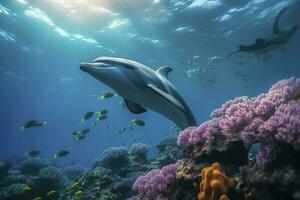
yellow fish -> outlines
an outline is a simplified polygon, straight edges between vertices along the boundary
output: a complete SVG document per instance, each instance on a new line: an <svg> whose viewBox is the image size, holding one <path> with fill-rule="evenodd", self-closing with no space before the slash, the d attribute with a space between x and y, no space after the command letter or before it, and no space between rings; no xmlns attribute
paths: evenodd
<svg viewBox="0 0 300 200"><path fill-rule="evenodd" d="M79 186L79 182L75 182L71 185L71 189L73 189Z"/></svg>
<svg viewBox="0 0 300 200"><path fill-rule="evenodd" d="M83 191L80 190L78 191L73 194L78 197L79 196L83 195Z"/></svg>
<svg viewBox="0 0 300 200"><path fill-rule="evenodd" d="M43 200L43 198L41 197L37 197L32 200Z"/></svg>
<svg viewBox="0 0 300 200"><path fill-rule="evenodd" d="M53 196L57 194L57 192L53 190L51 192L50 190L47 194L47 196Z"/></svg>
<svg viewBox="0 0 300 200"><path fill-rule="evenodd" d="M28 192L32 190L32 188L28 186L26 186L23 188L23 192Z"/></svg>

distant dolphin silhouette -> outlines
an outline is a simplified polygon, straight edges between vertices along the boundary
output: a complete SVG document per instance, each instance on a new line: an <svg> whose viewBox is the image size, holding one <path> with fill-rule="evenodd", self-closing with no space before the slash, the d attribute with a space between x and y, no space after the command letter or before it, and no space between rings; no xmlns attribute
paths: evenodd
<svg viewBox="0 0 300 200"><path fill-rule="evenodd" d="M88 73L95 78L115 90L119 95L123 97L126 105L129 110L134 113L137 114L145 112L147 108L157 112L174 122L180 129L184 129L188 127L197 125L194 117L190 109L181 96L178 91L167 78L168 74L172 69L169 67L164 66L155 71L152 69L140 63L130 60L120 58L108 57L100 57L89 63L81 63L79 68L83 71Z"/></svg>
<svg viewBox="0 0 300 200"><path fill-rule="evenodd" d="M288 42L289 40L293 35L299 26L295 25L294 25L285 30L280 30L279 27L279 21L281 17L285 12L291 8L292 7L286 7L281 10L280 11L276 17L273 27L273 32L272 36L266 39L260 39L262 38L256 39L256 40L255 44L249 45L240 45L238 49L238 50L235 51L227 55L226 57L228 57L236 53L241 52L257 52L267 50L274 48L276 48Z"/></svg>

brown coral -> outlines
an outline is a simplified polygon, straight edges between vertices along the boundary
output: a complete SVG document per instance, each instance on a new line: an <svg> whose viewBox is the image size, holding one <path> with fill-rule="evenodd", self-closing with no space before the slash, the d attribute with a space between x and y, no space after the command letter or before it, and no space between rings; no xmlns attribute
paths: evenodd
<svg viewBox="0 0 300 200"><path fill-rule="evenodd" d="M227 197L226 193L227 194L229 189L235 186L235 181L232 179L226 176L227 175L223 172L219 163L214 163L209 167L207 167L202 170L202 180L200 186L200 192L198 195L198 200L231 200Z"/></svg>

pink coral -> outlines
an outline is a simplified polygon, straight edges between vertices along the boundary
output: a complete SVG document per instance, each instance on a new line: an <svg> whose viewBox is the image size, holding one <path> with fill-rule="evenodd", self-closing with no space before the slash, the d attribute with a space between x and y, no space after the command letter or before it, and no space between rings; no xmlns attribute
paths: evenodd
<svg viewBox="0 0 300 200"><path fill-rule="evenodd" d="M195 144L199 142L211 142L211 141L216 134L220 132L221 129L219 127L219 120L217 119L212 119L212 120L205 122L198 127L190 127L186 129L182 132L178 138L178 144L183 144L187 143L191 144Z"/></svg>
<svg viewBox="0 0 300 200"><path fill-rule="evenodd" d="M262 149L258 156L260 160L264 161L260 163L267 163L268 159L273 159L275 154L273 150L276 143L281 142L287 143L293 145L294 147L300 145L300 101L298 97L300 90L300 79L291 78L289 79L281 80L271 87L268 93L259 95L260 96L254 98L240 97L226 103L220 108L213 111L212 114L213 119L204 123L198 127L190 127L181 132L178 138L178 144L195 144L199 142L205 143L206 142L210 143L214 138L216 134L230 135L239 134L241 138L247 146L251 146L254 142L260 142L262 145Z"/></svg>
<svg viewBox="0 0 300 200"><path fill-rule="evenodd" d="M273 133L275 137L278 141L286 142L294 146L300 145L300 101L292 101L286 104L280 105L272 117L263 124L260 129L260 132L272 134L270 133Z"/></svg>
<svg viewBox="0 0 300 200"><path fill-rule="evenodd" d="M159 199L163 200L164 198L164 193L169 185L175 180L175 173L179 164L182 162L180 161L179 161L175 164L168 165L162 168L161 170L155 169L147 173L146 175L138 177L133 186L133 190L139 192L139 195L135 198L139 199L143 199L138 197L150 197L153 199Z"/></svg>

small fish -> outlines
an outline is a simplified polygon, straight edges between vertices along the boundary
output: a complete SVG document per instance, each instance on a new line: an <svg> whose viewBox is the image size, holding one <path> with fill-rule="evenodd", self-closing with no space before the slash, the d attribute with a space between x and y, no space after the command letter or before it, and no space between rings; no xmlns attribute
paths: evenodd
<svg viewBox="0 0 300 200"><path fill-rule="evenodd" d="M79 133L74 136L74 139L77 140L82 140L86 138L86 135L79 132Z"/></svg>
<svg viewBox="0 0 300 200"><path fill-rule="evenodd" d="M96 119L99 121L105 120L107 117L107 115L101 115Z"/></svg>
<svg viewBox="0 0 300 200"><path fill-rule="evenodd" d="M96 123L94 121L93 123L93 127L96 127Z"/></svg>
<svg viewBox="0 0 300 200"><path fill-rule="evenodd" d="M106 115L108 112L108 110L104 109L99 112L101 115Z"/></svg>
<svg viewBox="0 0 300 200"><path fill-rule="evenodd" d="M77 187L81 184L79 182L75 182L69 187L72 189L78 188Z"/></svg>
<svg viewBox="0 0 300 200"><path fill-rule="evenodd" d="M28 186L25 186L22 191L24 192L28 192L32 191L32 188Z"/></svg>
<svg viewBox="0 0 300 200"><path fill-rule="evenodd" d="M54 159L58 159L56 158L61 157L67 156L70 152L67 150L63 150L58 152L54 155Z"/></svg>
<svg viewBox="0 0 300 200"><path fill-rule="evenodd" d="M103 100L109 98L111 98L116 95L110 92L105 92L99 96L98 99Z"/></svg>
<svg viewBox="0 0 300 200"><path fill-rule="evenodd" d="M83 195L83 191L79 190L80 191L77 191L73 194L77 197L82 196Z"/></svg>
<svg viewBox="0 0 300 200"><path fill-rule="evenodd" d="M47 195L48 196L53 196L57 195L57 191L53 190L52 190L48 192Z"/></svg>
<svg viewBox="0 0 300 200"><path fill-rule="evenodd" d="M25 157L37 157L40 153L40 151L38 150L29 150L31 151L27 151L25 155Z"/></svg>
<svg viewBox="0 0 300 200"><path fill-rule="evenodd" d="M139 126L145 126L145 122L141 120L137 119L134 119L131 121L134 125Z"/></svg>
<svg viewBox="0 0 300 200"><path fill-rule="evenodd" d="M104 128L109 129L109 126L107 125L104 126L106 127Z"/></svg>
<svg viewBox="0 0 300 200"><path fill-rule="evenodd" d="M84 128L81 132L80 130L80 133L85 134L89 133L91 130L87 128L85 130Z"/></svg>
<svg viewBox="0 0 300 200"><path fill-rule="evenodd" d="M125 132L126 131L126 127L125 129L124 127L117 132L120 134L121 134Z"/></svg>
<svg viewBox="0 0 300 200"><path fill-rule="evenodd" d="M81 132L79 131L75 131L71 134L74 136L75 136Z"/></svg>
<svg viewBox="0 0 300 200"><path fill-rule="evenodd" d="M89 112L85 113L85 114L81 120L83 122L84 122L89 119L94 115L94 112Z"/></svg>
<svg viewBox="0 0 300 200"><path fill-rule="evenodd" d="M43 200L43 198L41 197L36 197L32 200Z"/></svg>
<svg viewBox="0 0 300 200"><path fill-rule="evenodd" d="M27 122L21 127L22 132L23 130L28 128L39 127L43 126L47 124L47 122L43 121L43 122L41 121L31 120Z"/></svg>

